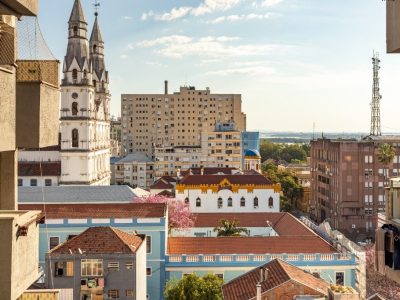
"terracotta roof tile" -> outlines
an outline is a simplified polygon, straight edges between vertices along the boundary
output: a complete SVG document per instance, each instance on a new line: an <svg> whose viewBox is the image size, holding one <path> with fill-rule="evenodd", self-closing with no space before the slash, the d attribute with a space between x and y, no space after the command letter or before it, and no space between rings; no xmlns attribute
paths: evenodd
<svg viewBox="0 0 400 300"><path fill-rule="evenodd" d="M79 251L88 254L106 254L127 253L125 254L135 253L138 248L146 237L143 235L129 234L116 228L108 227L91 227L80 234L68 240L54 248L50 252L50 254L64 254L79 253Z"/></svg>
<svg viewBox="0 0 400 300"><path fill-rule="evenodd" d="M232 167L206 167L204 168L203 169L203 174L206 175L211 175L219 173L227 174L228 175L232 174L232 171L237 170L239 169ZM201 174L201 168L191 168L187 170L181 172L181 175L184 176L188 175L190 173L194 175L196 174L199 175Z"/></svg>
<svg viewBox="0 0 400 300"><path fill-rule="evenodd" d="M260 174L255 175L239 174L233 175L188 175L183 178L180 182L180 184L187 185L211 184L219 184L223 179L227 179L230 183L235 184L244 184L267 185L273 185L272 181Z"/></svg>
<svg viewBox="0 0 400 300"><path fill-rule="evenodd" d="M247 254L251 253L256 254L270 254L293 253L336 253L337 251L328 243L321 238L315 235L311 236L281 236L259 237L169 237L168 242L168 254Z"/></svg>
<svg viewBox="0 0 400 300"><path fill-rule="evenodd" d="M18 162L18 176L61 176L61 162L42 162L40 167L40 162Z"/></svg>
<svg viewBox="0 0 400 300"><path fill-rule="evenodd" d="M76 218L161 218L165 216L166 212L166 204L162 203L117 203L113 204L45 204L45 208L43 204L19 204L19 210L40 210L46 212L46 218L51 219Z"/></svg>
<svg viewBox="0 0 400 300"><path fill-rule="evenodd" d="M319 294L327 295L329 286L329 284L322 279L316 278L312 275L279 259L276 259L260 267L254 269L226 283L222 287L224 300L248 300L254 298L256 295L256 285L260 280L260 268L268 269L267 279L261 283L262 294L288 281L293 280L310 288L315 290L315 295L321 295Z"/></svg>
<svg viewBox="0 0 400 300"><path fill-rule="evenodd" d="M317 235L294 216L289 213L284 212L272 213L200 213L194 214L195 220L194 227L214 227L218 226L221 219L232 220L236 220L239 222L239 226L244 227L266 227L267 221L271 222L274 229L281 236L306 235Z"/></svg>
<svg viewBox="0 0 400 300"><path fill-rule="evenodd" d="M154 184L150 186L150 189L172 189L175 187L172 184L161 178L162 179L160 179L153 183Z"/></svg>

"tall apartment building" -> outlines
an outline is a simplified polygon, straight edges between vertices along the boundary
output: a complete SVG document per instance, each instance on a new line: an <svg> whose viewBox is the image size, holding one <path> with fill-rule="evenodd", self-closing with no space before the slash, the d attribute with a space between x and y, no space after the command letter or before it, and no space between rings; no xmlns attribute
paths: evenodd
<svg viewBox="0 0 400 300"><path fill-rule="evenodd" d="M246 116L241 110L241 94L212 94L208 88L204 90L197 90L193 87L182 86L179 92L168 94L168 84L166 81L164 94L122 94L121 99L122 121L122 142L125 153L141 152L154 157L154 148L184 146L201 146L201 133L213 131L216 123L235 122L238 131L244 131L246 127Z"/></svg>
<svg viewBox="0 0 400 300"><path fill-rule="evenodd" d="M186 146L164 147L155 148L154 152L155 164L155 177L160 177L164 175L175 175L178 168L181 170L188 170L189 168L204 167L226 167L240 169L242 163L241 140L241 132L236 130L234 122L217 123L214 130L201 133L201 142L200 146Z"/></svg>
<svg viewBox="0 0 400 300"><path fill-rule="evenodd" d="M376 227L377 213L383 213L385 209L385 187L388 177L397 176L400 171L400 136L370 136L360 140L350 139L352 140L339 139L333 140L324 138L311 141L311 180L310 213L316 220L320 222L326 219L330 219L331 226L354 238L361 234L372 236ZM377 157L379 145L387 143L393 146L396 152L393 162L387 166L380 163Z"/></svg>

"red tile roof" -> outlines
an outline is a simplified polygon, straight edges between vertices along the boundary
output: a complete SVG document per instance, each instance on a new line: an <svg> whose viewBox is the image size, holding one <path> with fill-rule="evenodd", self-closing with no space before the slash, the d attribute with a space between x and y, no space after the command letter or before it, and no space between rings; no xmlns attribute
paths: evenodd
<svg viewBox="0 0 400 300"><path fill-rule="evenodd" d="M259 237L169 237L168 242L168 254L255 254L271 254L294 253L336 253L337 251L327 242L318 236L315 235L311 236L281 236Z"/></svg>
<svg viewBox="0 0 400 300"><path fill-rule="evenodd" d="M70 253L79 254L81 252L88 254L114 254L123 253L128 254L135 253L138 248L146 237L143 235L130 234L112 227L91 227L80 234L68 240L54 248L50 252L50 254L72 254Z"/></svg>
<svg viewBox="0 0 400 300"><path fill-rule="evenodd" d="M288 281L294 281L306 286L314 290L316 295L327 295L328 293L329 284L323 280L315 277L308 273L279 259L276 259L260 267L264 269L268 269L267 275L267 279L261 283L262 294L277 287ZM256 295L256 285L260 280L260 268L256 268L226 283L222 287L224 300L248 300L254 298Z"/></svg>
<svg viewBox="0 0 400 300"><path fill-rule="evenodd" d="M223 179L227 179L231 184L235 184L268 185L273 185L272 181L260 174L254 175L237 174L233 175L188 175L183 178L179 183L185 185L213 184L219 184Z"/></svg>
<svg viewBox="0 0 400 300"><path fill-rule="evenodd" d="M150 186L150 189L172 189L175 187L172 184L161 178L160 179L153 183L154 184Z"/></svg>
<svg viewBox="0 0 400 300"><path fill-rule="evenodd" d="M206 175L210 175L214 174L221 173L229 175L233 173L231 172L234 170L238 170L237 168L229 167L228 168L224 167L207 167L203 168L203 174ZM193 174L197 174L200 175L201 173L201 168L190 168L190 169L183 171L181 171L181 175L184 176L188 175L189 173Z"/></svg>
<svg viewBox="0 0 400 300"><path fill-rule="evenodd" d="M213 227L218 226L221 219L232 220L236 220L239 222L239 226L244 227L267 227L267 221L271 222L274 229L280 236L305 235L316 235L315 233L290 213L282 212L276 213L272 212L270 213L200 213L194 214L195 220L194 227Z"/></svg>
<svg viewBox="0 0 400 300"><path fill-rule="evenodd" d="M165 175L160 178L167 182L172 183L176 183L177 181L176 179L171 176Z"/></svg>
<svg viewBox="0 0 400 300"><path fill-rule="evenodd" d="M61 176L61 162L42 162L40 167L40 162L18 162L18 176L42 176L40 175L47 176Z"/></svg>
<svg viewBox="0 0 400 300"><path fill-rule="evenodd" d="M46 218L50 219L77 218L161 218L165 216L166 212L166 203L115 203L113 204L46 204L45 207L41 204L19 204L19 210L40 210L46 212Z"/></svg>

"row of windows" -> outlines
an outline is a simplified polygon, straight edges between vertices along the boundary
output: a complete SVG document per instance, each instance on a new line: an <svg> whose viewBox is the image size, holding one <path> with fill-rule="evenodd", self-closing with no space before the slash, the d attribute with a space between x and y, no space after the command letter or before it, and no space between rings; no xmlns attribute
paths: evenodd
<svg viewBox="0 0 400 300"><path fill-rule="evenodd" d="M37 186L38 184L38 183L37 179L30 179L30 186ZM52 179L45 179L45 186L52 186ZM23 186L23 179L19 178L18 181L18 186Z"/></svg>
<svg viewBox="0 0 400 300"><path fill-rule="evenodd" d="M217 200L218 209L223 207L223 200L220 196ZM232 197L229 197L227 200L227 207L232 207L233 205L233 201ZM243 197L241 197L240 202L240 207L245 207L246 205L246 199ZM258 207L259 205L259 201L258 197L255 197L253 200L253 205L254 207ZM202 198L198 197L196 199L196 207L201 207L201 199ZM274 198L270 197L268 199L268 205L269 207L273 207L273 199ZM189 198L185 198L185 203L189 203Z"/></svg>

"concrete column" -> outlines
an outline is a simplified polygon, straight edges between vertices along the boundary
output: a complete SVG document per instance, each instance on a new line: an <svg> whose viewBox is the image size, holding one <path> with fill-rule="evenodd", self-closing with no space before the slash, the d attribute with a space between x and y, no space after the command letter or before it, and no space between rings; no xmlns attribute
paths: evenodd
<svg viewBox="0 0 400 300"><path fill-rule="evenodd" d="M17 151L8 151L4 152L0 152L0 210L17 210L17 175Z"/></svg>

